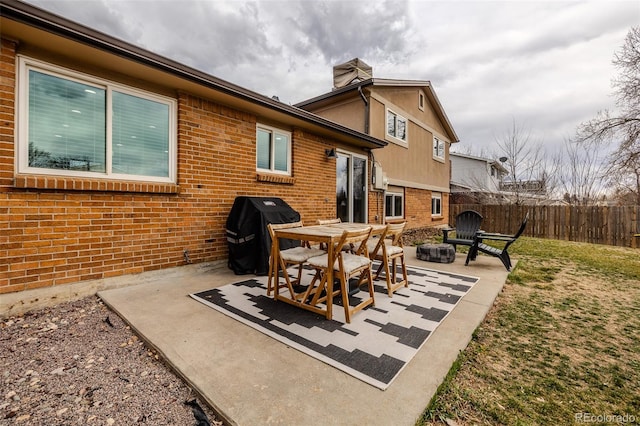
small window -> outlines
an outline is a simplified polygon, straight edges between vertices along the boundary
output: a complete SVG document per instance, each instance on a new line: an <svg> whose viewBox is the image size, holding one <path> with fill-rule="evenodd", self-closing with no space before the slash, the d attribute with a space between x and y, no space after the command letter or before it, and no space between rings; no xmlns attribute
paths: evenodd
<svg viewBox="0 0 640 426"><path fill-rule="evenodd" d="M402 193L386 193L385 198L385 210L387 218L400 218L404 217L403 209L404 205L404 197Z"/></svg>
<svg viewBox="0 0 640 426"><path fill-rule="evenodd" d="M407 141L407 119L395 113L388 109L387 114L387 133L388 135L403 141Z"/></svg>
<svg viewBox="0 0 640 426"><path fill-rule="evenodd" d="M257 169L260 170L274 173L290 175L291 161L291 133L266 126L259 125L257 128L257 145L256 149L257 155Z"/></svg>
<svg viewBox="0 0 640 426"><path fill-rule="evenodd" d="M434 136L433 141L433 154L434 158L436 158L444 160L445 156L445 142L440 140Z"/></svg>
<svg viewBox="0 0 640 426"><path fill-rule="evenodd" d="M424 111L425 101L425 97L424 93L420 92L419 91L419 96L418 105L420 110Z"/></svg>
<svg viewBox="0 0 640 426"><path fill-rule="evenodd" d="M19 120L19 171L26 173L168 182L175 182L176 146L176 102L170 99L25 58L20 58L20 81L19 94L21 105Z"/></svg>
<svg viewBox="0 0 640 426"><path fill-rule="evenodd" d="M442 194L440 193L432 193L432 198L431 196L432 202L432 216L442 216Z"/></svg>

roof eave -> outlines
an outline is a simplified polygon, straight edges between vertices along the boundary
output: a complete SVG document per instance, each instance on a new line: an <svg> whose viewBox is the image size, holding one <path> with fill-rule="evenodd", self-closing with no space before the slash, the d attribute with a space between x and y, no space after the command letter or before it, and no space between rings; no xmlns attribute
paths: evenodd
<svg viewBox="0 0 640 426"><path fill-rule="evenodd" d="M285 104L278 101L213 76L103 33L31 5L15 0L1 0L0 5L0 18L13 20L93 47L110 53L163 71L210 88L216 91L242 99L263 107L268 108L329 131L337 132L348 138L358 139L361 145L373 149L386 146L386 142L328 120L297 107Z"/></svg>
<svg viewBox="0 0 640 426"><path fill-rule="evenodd" d="M426 80L411 80L389 79L371 78L336 89L313 98L302 101L293 105L296 107L303 108L350 92L355 91L367 86L415 87L419 87L426 88L427 96L434 106L439 117L444 124L452 143L458 143L459 139L440 102L430 82Z"/></svg>

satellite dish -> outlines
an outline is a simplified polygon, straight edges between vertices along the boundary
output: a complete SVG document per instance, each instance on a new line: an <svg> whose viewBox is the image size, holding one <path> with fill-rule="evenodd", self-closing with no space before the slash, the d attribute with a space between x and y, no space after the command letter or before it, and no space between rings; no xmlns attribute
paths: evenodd
<svg viewBox="0 0 640 426"><path fill-rule="evenodd" d="M503 163L507 161L508 158L503 156L504 157L500 157L499 160L499 161Z"/></svg>

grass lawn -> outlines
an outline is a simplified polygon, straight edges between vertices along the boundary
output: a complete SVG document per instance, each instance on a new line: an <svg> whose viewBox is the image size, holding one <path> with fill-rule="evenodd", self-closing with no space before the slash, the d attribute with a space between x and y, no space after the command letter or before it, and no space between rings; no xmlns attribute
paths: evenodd
<svg viewBox="0 0 640 426"><path fill-rule="evenodd" d="M640 424L640 267L640 249L625 248L522 237L509 250L519 261L484 322L479 326L466 350L462 352L417 425L445 424L469 425L484 424L526 425L595 423L600 424Z"/></svg>

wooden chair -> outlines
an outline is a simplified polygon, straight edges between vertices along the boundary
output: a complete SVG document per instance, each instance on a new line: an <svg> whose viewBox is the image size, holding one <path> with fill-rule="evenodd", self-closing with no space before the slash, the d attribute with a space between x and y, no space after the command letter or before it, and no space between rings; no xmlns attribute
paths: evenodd
<svg viewBox="0 0 640 426"><path fill-rule="evenodd" d="M480 252L487 254L491 256L497 257L501 260L507 271L511 271L512 265L508 250L509 246L514 243L523 232L527 224L529 216L528 211L517 232L513 235L509 235L493 233L478 232L474 239L474 243L470 249L466 260L465 265L468 265L470 260L475 260L477 253ZM505 244L500 248L490 245L484 243L485 240L496 241Z"/></svg>
<svg viewBox="0 0 640 426"><path fill-rule="evenodd" d="M311 297L309 304L314 305L327 299L327 276L326 271L329 267L333 267L335 278L339 279L340 285L339 290L334 292L334 296L341 295L344 309L346 322L350 323L352 315L366 307L375 304L371 266L372 262L368 255L366 244L371 232L371 226L360 230L345 230L333 250L333 258L329 259L328 253L308 259L308 265L316 269L316 273L304 296L304 301ZM359 287L365 279L367 280L369 297L352 307L349 301L349 279L358 277L357 286ZM352 244L355 248L354 253L340 250L345 244Z"/></svg>
<svg viewBox="0 0 640 426"><path fill-rule="evenodd" d="M340 218L337 218L333 219L318 219L317 222L318 225L324 225L341 223L341 219Z"/></svg>
<svg viewBox="0 0 640 426"><path fill-rule="evenodd" d="M369 239L368 244L369 255L372 260L377 260L381 262L373 278L380 279L380 273L384 270L388 294L391 298L395 290L403 286L408 287L408 283L407 272L402 241L402 237L406 224L405 220L400 222L388 222L386 230L381 235L379 239ZM402 280L398 281L397 264L399 260L402 276Z"/></svg>
<svg viewBox="0 0 640 426"><path fill-rule="evenodd" d="M275 276L276 264L276 259L279 259L279 265L283 272L286 284L279 287L287 287L293 295L294 290L292 286L300 284L303 265L309 258L323 254L326 251L316 248L312 248L304 245L283 250L280 251L279 256L274 251L275 247L273 243L275 236L275 230L279 229L299 227L303 226L302 221L293 223L273 224L267 224L268 231L272 241L272 248L269 265L269 273L267 295L269 296L273 288L273 284L272 280L275 279L277 286L279 279ZM298 265L297 278L292 281L288 275L287 268L292 265Z"/></svg>
<svg viewBox="0 0 640 426"><path fill-rule="evenodd" d="M478 212L471 210L467 210L460 213L456 216L455 228L443 228L443 243L451 244L456 249L457 245L463 245L471 247L474 243L474 239L476 232L480 231L483 218ZM455 237L451 237L448 233L455 232Z"/></svg>
<svg viewBox="0 0 640 426"><path fill-rule="evenodd" d="M319 225L325 225L338 224L342 223L341 219L339 218L335 218L333 219L319 219L315 222ZM342 250L348 251L352 251L353 247L351 245L347 244L347 245L343 246ZM320 244L319 248L327 250L324 244Z"/></svg>

